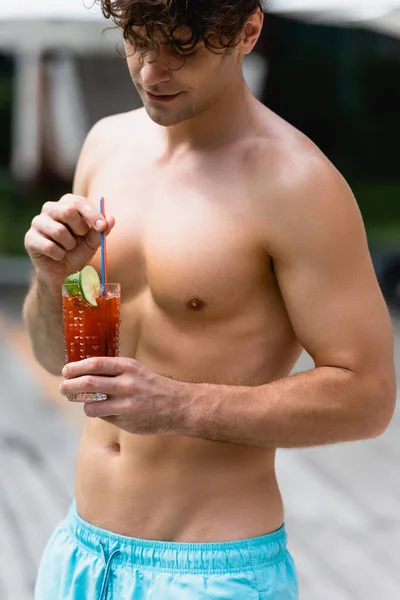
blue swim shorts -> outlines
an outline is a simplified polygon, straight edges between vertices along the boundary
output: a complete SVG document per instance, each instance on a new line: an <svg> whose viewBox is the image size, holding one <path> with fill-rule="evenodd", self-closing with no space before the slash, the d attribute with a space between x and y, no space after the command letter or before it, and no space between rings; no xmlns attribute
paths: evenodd
<svg viewBox="0 0 400 600"><path fill-rule="evenodd" d="M286 547L286 535L284 527L273 533L265 536L235 542L202 544L150 541L121 536L93 526L79 517L73 503L66 518L53 534L48 542L42 557L35 589L35 600L279 600L298 600L297 578L293 560Z"/></svg>

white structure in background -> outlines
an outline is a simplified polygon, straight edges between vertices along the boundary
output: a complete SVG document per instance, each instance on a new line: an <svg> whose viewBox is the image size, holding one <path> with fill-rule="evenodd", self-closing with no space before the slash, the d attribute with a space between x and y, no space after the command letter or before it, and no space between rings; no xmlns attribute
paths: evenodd
<svg viewBox="0 0 400 600"><path fill-rule="evenodd" d="M19 0L15 2L0 0L0 52L13 53L16 57L15 106L13 120L13 145L12 168L14 175L22 180L32 180L41 170L44 156L50 161L53 171L66 178L72 175L79 150L90 125L82 88L85 82L78 74L79 57L96 56L105 60L116 55L116 47L122 36L116 29L103 32L111 24L103 18L99 6L92 0ZM370 27L400 36L400 0L267 0L268 10L284 16L317 21ZM254 53L245 60L244 73L250 89L259 97L267 75L266 60ZM105 99L109 88L116 94L113 84L104 85L107 76L91 77L91 90L88 104ZM122 81L119 95L126 94L131 107L138 106L139 98L134 92L126 74L126 89ZM118 69L108 69L108 76L122 79ZM98 63L98 74L102 73L103 64Z"/></svg>
<svg viewBox="0 0 400 600"><path fill-rule="evenodd" d="M50 49L59 49L72 50L75 54L98 53L109 52L115 50L115 31L102 36L103 29L111 24L103 18L99 7L94 0L18 0L14 2L7 0L0 0L0 50L26 53L33 51L40 52Z"/></svg>
<svg viewBox="0 0 400 600"><path fill-rule="evenodd" d="M360 27L372 29L400 37L400 0L262 0L270 12L291 18L296 18L318 23L327 23Z"/></svg>
<svg viewBox="0 0 400 600"><path fill-rule="evenodd" d="M116 47L121 39L120 33L115 30L104 31L111 24L103 18L99 6L92 0L19 0L15 3L8 0L0 0L0 52L11 53L15 56L16 68L13 121L13 137L11 166L13 174L19 179L29 181L35 178L40 171L44 160L51 164L52 170L62 177L69 177L73 172L78 154L89 127L89 123L77 69L77 57L87 55L104 57L116 52Z"/></svg>
<svg viewBox="0 0 400 600"><path fill-rule="evenodd" d="M34 180L41 168L44 161L51 163L53 171L63 178L69 178L73 171L89 125L76 69L76 61L68 55L44 62L39 53L21 54L16 56L15 101L14 99L11 169L14 176L21 180L28 181Z"/></svg>

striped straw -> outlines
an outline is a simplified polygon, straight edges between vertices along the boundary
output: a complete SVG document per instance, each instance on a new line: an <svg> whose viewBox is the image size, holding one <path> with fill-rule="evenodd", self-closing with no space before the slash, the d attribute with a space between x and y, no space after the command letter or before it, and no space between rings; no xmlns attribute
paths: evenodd
<svg viewBox="0 0 400 600"><path fill-rule="evenodd" d="M102 291L102 296L106 296L106 290L108 282L107 265L106 237L103 231L100 233L101 249L101 269ZM104 198L101 198L100 203L100 212L105 219L105 203Z"/></svg>

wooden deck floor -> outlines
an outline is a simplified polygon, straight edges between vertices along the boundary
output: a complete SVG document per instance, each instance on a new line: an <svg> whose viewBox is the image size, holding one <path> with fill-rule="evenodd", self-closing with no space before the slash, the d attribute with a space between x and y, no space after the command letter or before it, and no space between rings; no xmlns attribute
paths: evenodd
<svg viewBox="0 0 400 600"><path fill-rule="evenodd" d="M45 543L54 525L61 520L70 501L72 490L74 456L76 447L77 433L69 426L56 407L46 400L36 385L33 377L25 366L4 342L0 340L0 379L2 390L0 398L0 533L0 600L31 600L34 581L39 559Z"/></svg>
<svg viewBox="0 0 400 600"><path fill-rule="evenodd" d="M278 452L277 470L285 505L290 548L296 560L300 577L301 600L400 600L400 411L398 411L388 431L378 440L325 448ZM35 575L42 549L54 526L63 518L72 497L74 461L80 429L48 398L48 390L39 386L34 367L10 337L16 329L0 326L0 378L2 390L0 398L1 417L0 428L0 600L32 600ZM396 322L397 361L400 365L400 326ZM309 366L306 356L299 363L299 369Z"/></svg>

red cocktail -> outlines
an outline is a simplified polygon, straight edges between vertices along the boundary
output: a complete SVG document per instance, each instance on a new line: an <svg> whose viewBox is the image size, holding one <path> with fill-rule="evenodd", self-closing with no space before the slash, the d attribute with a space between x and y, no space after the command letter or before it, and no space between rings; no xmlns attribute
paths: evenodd
<svg viewBox="0 0 400 600"><path fill-rule="evenodd" d="M96 296L97 306L92 306L79 294L70 296L64 285L63 292L63 316L66 362L73 362L96 356L117 356L119 349L120 297L120 284L108 284L105 288L105 294Z"/></svg>

